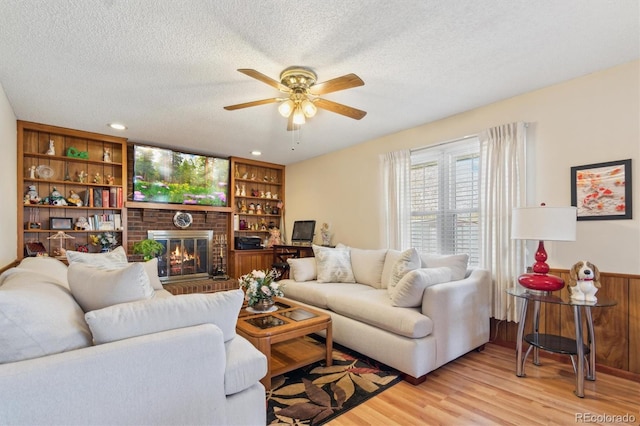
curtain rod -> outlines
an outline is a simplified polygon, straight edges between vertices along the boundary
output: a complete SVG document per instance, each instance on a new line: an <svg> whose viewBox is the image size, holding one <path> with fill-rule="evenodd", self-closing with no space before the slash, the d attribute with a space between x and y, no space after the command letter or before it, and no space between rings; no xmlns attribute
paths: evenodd
<svg viewBox="0 0 640 426"><path fill-rule="evenodd" d="M447 140L447 141L440 142L433 144L416 148L413 148L409 150L410 153L416 151L422 150L428 148L436 147L442 145L450 143L462 141L471 138L477 137L480 135L478 134L470 134L472 135L467 135L459 138ZM528 122L524 122L525 129L529 127L529 123Z"/></svg>

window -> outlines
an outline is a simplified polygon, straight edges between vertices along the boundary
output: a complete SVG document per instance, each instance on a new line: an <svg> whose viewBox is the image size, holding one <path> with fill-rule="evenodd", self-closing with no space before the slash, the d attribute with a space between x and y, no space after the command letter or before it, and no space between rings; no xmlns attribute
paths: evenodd
<svg viewBox="0 0 640 426"><path fill-rule="evenodd" d="M411 153L411 245L421 252L447 254L469 254L469 264L476 267L479 263L479 188L480 164L479 139L475 137L418 150Z"/></svg>

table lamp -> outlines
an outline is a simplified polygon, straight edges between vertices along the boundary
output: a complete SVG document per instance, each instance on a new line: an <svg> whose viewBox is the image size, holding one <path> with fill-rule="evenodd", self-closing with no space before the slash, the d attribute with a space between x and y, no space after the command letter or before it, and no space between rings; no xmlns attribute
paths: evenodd
<svg viewBox="0 0 640 426"><path fill-rule="evenodd" d="M526 273L519 276L518 281L522 286L530 290L549 293L564 288L564 282L562 278L548 274L547 254L544 247L544 240L553 241L575 241L576 235L577 211L576 207L547 207L544 203L539 207L513 208L511 236L512 239L531 240L538 240L539 242L535 255L536 262L533 266L532 273Z"/></svg>

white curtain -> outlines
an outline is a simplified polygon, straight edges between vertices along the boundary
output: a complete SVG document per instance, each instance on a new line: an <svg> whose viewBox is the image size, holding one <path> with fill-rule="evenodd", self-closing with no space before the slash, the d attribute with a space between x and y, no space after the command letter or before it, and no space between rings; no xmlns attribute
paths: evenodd
<svg viewBox="0 0 640 426"><path fill-rule="evenodd" d="M384 237L387 248L402 250L410 246L410 151L401 151L391 152L381 155L381 160L383 184L383 203L382 210Z"/></svg>
<svg viewBox="0 0 640 426"><path fill-rule="evenodd" d="M481 266L492 271L492 288L491 292L492 308L492 317L499 320L518 321L516 305L512 297L505 293L507 289L516 286L518 276L524 272L525 246L523 241L511 240L512 208L524 206L526 201L526 124L521 122L508 124L487 129L480 134L481 164L480 217Z"/></svg>

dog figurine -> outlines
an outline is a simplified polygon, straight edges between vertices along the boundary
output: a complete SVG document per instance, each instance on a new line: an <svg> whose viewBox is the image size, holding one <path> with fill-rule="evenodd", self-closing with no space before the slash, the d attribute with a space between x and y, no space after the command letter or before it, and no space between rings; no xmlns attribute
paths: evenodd
<svg viewBox="0 0 640 426"><path fill-rule="evenodd" d="M595 265L588 261L579 261L574 264L570 271L570 278L567 287L570 293L570 296L573 301L586 302L593 302L597 301L595 294L601 286L600 281L600 274L598 269Z"/></svg>

